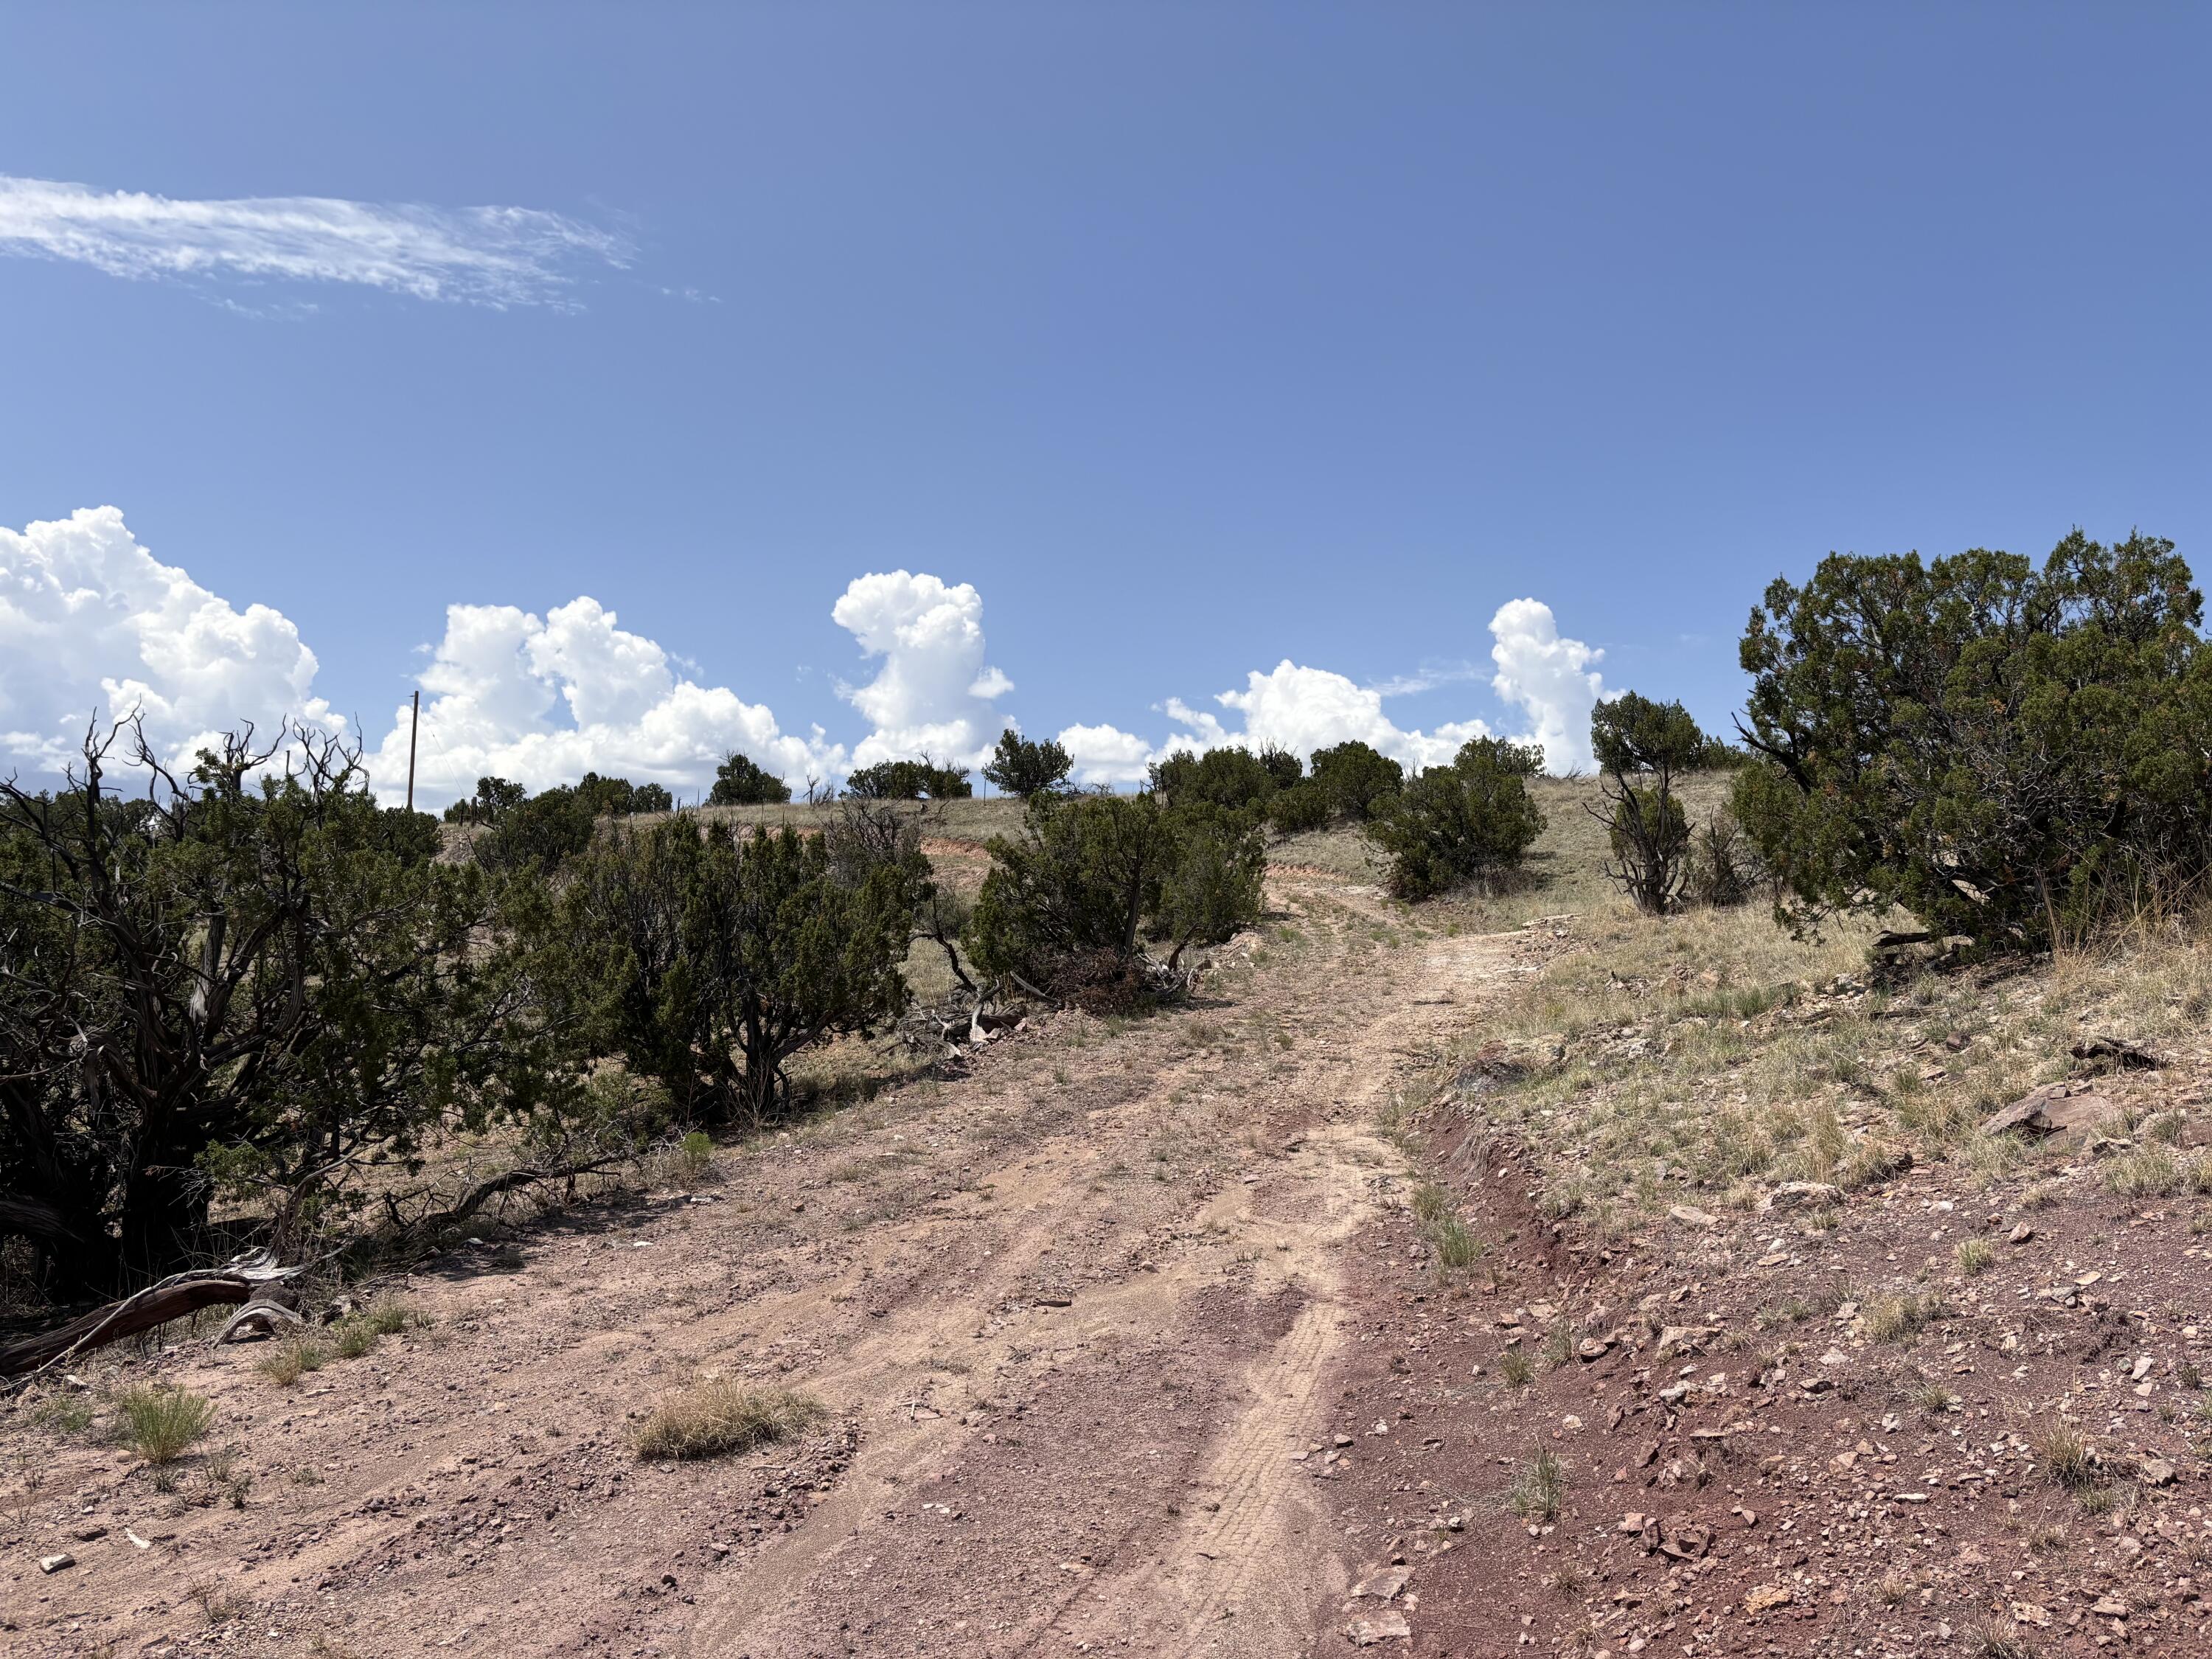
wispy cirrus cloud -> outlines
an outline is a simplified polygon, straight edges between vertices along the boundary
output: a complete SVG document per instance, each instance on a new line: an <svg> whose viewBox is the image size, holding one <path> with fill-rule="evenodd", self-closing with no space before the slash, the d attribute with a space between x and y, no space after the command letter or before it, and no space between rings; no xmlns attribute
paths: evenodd
<svg viewBox="0 0 2212 1659"><path fill-rule="evenodd" d="M1425 667L1408 674L1399 675L1371 684L1370 689L1384 698L1415 695L1450 684L1486 678L1490 671L1470 662Z"/></svg>
<svg viewBox="0 0 2212 1659"><path fill-rule="evenodd" d="M210 280L222 277L360 285L419 299L489 306L568 305L578 270L596 264L626 266L634 256L630 242L617 234L550 211L506 206L445 208L305 196L191 200L0 174L0 254L81 262L111 276L136 279Z"/></svg>

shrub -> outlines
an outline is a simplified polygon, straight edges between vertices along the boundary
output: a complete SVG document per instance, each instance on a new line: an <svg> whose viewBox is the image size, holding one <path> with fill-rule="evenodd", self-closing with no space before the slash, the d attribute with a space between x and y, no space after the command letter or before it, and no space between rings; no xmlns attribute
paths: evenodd
<svg viewBox="0 0 2212 1659"><path fill-rule="evenodd" d="M1527 792L1525 779L1540 763L1540 750L1531 766L1529 750L1491 739L1477 739L1463 747L1451 766L1429 769L1408 781L1368 824L1368 833L1391 859L1388 885L1396 896L1418 901L1468 882L1492 878L1517 866L1544 827L1544 816Z"/></svg>
<svg viewBox="0 0 2212 1659"><path fill-rule="evenodd" d="M119 1390L113 1400L118 1414L121 1439L146 1462L157 1467L172 1463L207 1431L214 1417L214 1406L210 1399L179 1388L135 1384Z"/></svg>
<svg viewBox="0 0 2212 1659"><path fill-rule="evenodd" d="M720 806L787 803L792 799L789 786L763 769L745 754L734 751L726 756L717 769L715 780L708 799L709 805Z"/></svg>
<svg viewBox="0 0 2212 1659"><path fill-rule="evenodd" d="M1151 787L1164 804L1180 808L1200 804L1260 814L1283 784L1280 771L1284 760L1295 769L1296 758L1276 750L1260 756L1243 747L1227 745L1197 755L1181 750L1150 768Z"/></svg>
<svg viewBox="0 0 2212 1659"><path fill-rule="evenodd" d="M1646 914L1663 914L1674 902L1690 873L1690 832L1686 813L1672 791L1675 775L1694 769L1707 741L1680 702L1661 705L1632 691L1596 704L1592 715L1592 749L1600 768L1604 805L1588 808L1607 824L1613 860L1605 871Z"/></svg>
<svg viewBox="0 0 2212 1659"><path fill-rule="evenodd" d="M1331 816L1330 797L1322 787L1310 781L1279 790L1267 803L1267 818L1273 830L1284 836L1319 830L1328 825Z"/></svg>
<svg viewBox="0 0 2212 1659"><path fill-rule="evenodd" d="M533 975L550 1022L586 1054L622 1054L630 1073L656 1079L679 1114L696 1121L722 1121L740 1107L757 1121L772 1115L788 1096L784 1066L794 1054L824 1037L897 1016L908 995L900 969L910 942L915 896L904 865L891 861L841 869L833 837L756 828L743 835L679 814L637 832L614 832L582 860L559 903L534 913Z"/></svg>
<svg viewBox="0 0 2212 1659"><path fill-rule="evenodd" d="M208 1247L210 1196L291 1195L279 1227L307 1224L414 1147L512 1051L513 1004L483 994L493 972L485 931L495 915L494 884L481 869L422 856L419 815L384 813L366 790L358 750L314 732L286 732L284 756L231 736L179 780L129 722L87 739L83 771L55 798L0 781L1 1070L10 1076L0 1127L0 1234L27 1234L41 1252L40 1277L59 1294L103 1293L161 1275ZM117 790L127 757L148 787Z"/></svg>
<svg viewBox="0 0 2212 1659"><path fill-rule="evenodd" d="M1001 733L992 760L982 768L982 777L1004 793L1024 799L1062 787L1072 769L1073 761L1065 748L1055 740L1030 741L1010 729Z"/></svg>
<svg viewBox="0 0 2212 1659"><path fill-rule="evenodd" d="M1328 811L1357 822L1365 822L1386 799L1398 793L1405 781L1401 763L1383 756L1365 743L1354 740L1315 751L1310 758L1310 780L1324 799Z"/></svg>
<svg viewBox="0 0 2212 1659"><path fill-rule="evenodd" d="M1248 819L1235 811L1198 805L1171 813L1172 854L1163 880L1158 908L1149 924L1152 935L1170 946L1167 966L1175 969L1184 950L1195 942L1218 943L1258 922L1261 911L1266 858L1261 839Z"/></svg>
<svg viewBox="0 0 2212 1659"><path fill-rule="evenodd" d="M2038 570L2024 557L1978 550L1924 564L1919 556L1830 556L1802 588L1778 579L1752 613L1740 656L1753 680L1744 739L1757 758L1735 780L1734 809L1803 921L1831 909L1905 908L1939 936L1964 935L1984 947L2038 947L2094 927L2117 904L2196 884L2212 865L2212 667L2200 636L2202 599L2171 543L2138 535L2108 548L2074 532Z"/></svg>
<svg viewBox="0 0 2212 1659"><path fill-rule="evenodd" d="M1236 811L1197 805L1170 811L1151 793L1127 797L1099 794L1033 799L1020 837L995 837L989 845L993 861L963 937L973 958L988 973L1017 975L1057 996L1127 981L1143 935L1170 943L1171 963L1190 943L1217 940L1258 921L1264 853L1257 830Z"/></svg>
<svg viewBox="0 0 2212 1659"><path fill-rule="evenodd" d="M888 760L853 772L847 780L846 794L866 800L966 799L973 795L967 769L938 766L926 754L918 759Z"/></svg>
<svg viewBox="0 0 2212 1659"><path fill-rule="evenodd" d="M644 812L660 812L672 810L673 799L666 787L655 783L635 785L623 778L605 778L588 771L574 789L580 805L594 816L629 816Z"/></svg>
<svg viewBox="0 0 2212 1659"><path fill-rule="evenodd" d="M379 1339L379 1333L365 1320L356 1316L339 1322L332 1330L332 1346L337 1356L344 1358L356 1358L363 1357L374 1349Z"/></svg>
<svg viewBox="0 0 2212 1659"><path fill-rule="evenodd" d="M490 830L471 842L471 852L480 866L503 875L534 869L541 875L551 875L591 845L598 817L591 804L574 788L556 787L507 808L492 821Z"/></svg>
<svg viewBox="0 0 2212 1659"><path fill-rule="evenodd" d="M1747 902L1762 882L1756 854L1731 811L1723 806L1716 810L1695 835L1689 850L1683 895L1691 902L1717 908L1730 908Z"/></svg>
<svg viewBox="0 0 2212 1659"><path fill-rule="evenodd" d="M734 1379L713 1379L701 1382L655 1407L641 1425L633 1440L638 1456L647 1459L697 1459L743 1452L801 1433L828 1414L818 1401L799 1393L757 1388Z"/></svg>
<svg viewBox="0 0 2212 1659"><path fill-rule="evenodd" d="M447 808L444 817L448 823L489 824L495 822L508 810L521 804L528 796L525 786L501 778L491 776L478 778L473 797L454 802Z"/></svg>

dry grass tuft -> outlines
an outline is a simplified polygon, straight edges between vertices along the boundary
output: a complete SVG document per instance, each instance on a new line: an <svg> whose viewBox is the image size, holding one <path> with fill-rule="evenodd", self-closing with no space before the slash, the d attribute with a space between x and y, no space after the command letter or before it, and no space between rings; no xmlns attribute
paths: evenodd
<svg viewBox="0 0 2212 1659"><path fill-rule="evenodd" d="M1869 1340L1882 1342L1904 1342L1915 1338L1924 1326L1947 1312L1939 1297L1932 1293L1920 1294L1905 1293L1881 1297L1868 1304L1862 1316L1864 1330Z"/></svg>
<svg viewBox="0 0 2212 1659"><path fill-rule="evenodd" d="M318 1334L307 1330L290 1331L276 1340L257 1363L256 1369L277 1385L289 1387L306 1373L319 1369L329 1358L329 1349Z"/></svg>
<svg viewBox="0 0 2212 1659"><path fill-rule="evenodd" d="M1555 1522L1566 1491L1565 1470L1562 1461L1547 1448L1539 1446L1521 1470L1506 1498L1512 1513L1534 1524Z"/></svg>
<svg viewBox="0 0 2212 1659"><path fill-rule="evenodd" d="M1968 1277L1977 1276L1995 1264L1996 1258L1996 1246L1988 1239L1977 1237L1961 1241L1955 1249L1956 1264L1962 1275Z"/></svg>
<svg viewBox="0 0 2212 1659"><path fill-rule="evenodd" d="M694 1459L734 1454L785 1439L806 1429L827 1415L827 1408L811 1396L787 1390L758 1388L732 1378L705 1379L656 1407L640 1426L633 1441L638 1455L648 1459Z"/></svg>
<svg viewBox="0 0 2212 1659"><path fill-rule="evenodd" d="M158 1467L172 1463L207 1431L215 1415L212 1401L182 1389L136 1385L119 1390L113 1400L118 1413L121 1440L148 1463Z"/></svg>
<svg viewBox="0 0 2212 1659"><path fill-rule="evenodd" d="M2056 1418L2046 1420L2036 1431L2031 1442L2042 1477L2052 1484L2076 1492L2087 1491L2096 1484L2096 1468L2090 1443L2073 1425Z"/></svg>

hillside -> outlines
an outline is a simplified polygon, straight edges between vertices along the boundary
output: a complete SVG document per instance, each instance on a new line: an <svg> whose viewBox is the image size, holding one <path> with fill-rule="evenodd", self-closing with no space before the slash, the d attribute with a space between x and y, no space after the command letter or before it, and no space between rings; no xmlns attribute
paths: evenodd
<svg viewBox="0 0 2212 1659"><path fill-rule="evenodd" d="M1863 926L1793 940L1759 906L1638 917L1604 881L1589 783L1544 781L1547 830L1516 891L1407 908L1382 896L1364 842L1339 830L1275 847L1265 925L1214 953L1192 1006L1140 1019L1048 1011L953 1062L858 1042L816 1058L816 1109L795 1126L495 1217L453 1251L351 1291L393 1326L281 1381L268 1343L213 1346L205 1324L102 1352L9 1408L0 1619L23 1654L356 1655L1305 1654L1969 1653L2212 1650L2202 1602L2205 1428L2206 1036L2212 964L2191 927L2149 918L2126 944L2046 963L1875 981ZM796 1392L785 1438L718 1459L641 1458L635 1437L655 1410L718 1378ZM213 1401L206 1434L161 1468L115 1443L130 1389L174 1383ZM978 881L1003 802L952 803L925 845L945 879ZM1992 1134L1984 1121L2045 1085L2045 1118Z"/></svg>

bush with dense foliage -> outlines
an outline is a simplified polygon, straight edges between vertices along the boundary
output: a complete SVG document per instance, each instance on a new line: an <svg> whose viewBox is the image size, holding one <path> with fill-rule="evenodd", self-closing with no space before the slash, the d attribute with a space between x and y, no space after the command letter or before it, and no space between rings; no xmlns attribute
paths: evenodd
<svg viewBox="0 0 2212 1659"><path fill-rule="evenodd" d="M730 752L718 766L714 782L708 798L708 804L715 806L781 804L789 802L792 793L788 785L741 752Z"/></svg>
<svg viewBox="0 0 2212 1659"><path fill-rule="evenodd" d="M2139 535L2108 547L2075 532L2038 568L2026 557L1978 550L1924 563L1918 556L1827 557L1802 586L1778 579L1751 617L1740 655L1753 682L1743 736L1756 761L1737 775L1733 808L1801 921L1828 909L1904 908L1934 933L1993 946L2037 947L2093 929L2116 909L2197 890L2212 868L2212 660L2200 633L2203 599L2170 542Z"/></svg>
<svg viewBox="0 0 2212 1659"><path fill-rule="evenodd" d="M756 827L744 835L679 813L640 831L613 831L576 862L560 902L544 919L534 953L553 1024L580 1035L586 1052L620 1054L629 1071L657 1079L684 1121L715 1123L741 1115L757 1123L775 1115L789 1094L785 1066L794 1054L830 1035L859 1030L899 1014L908 994L900 969L909 945L915 901L908 866L876 859L841 865L830 837Z"/></svg>
<svg viewBox="0 0 2212 1659"><path fill-rule="evenodd" d="M1120 979L1146 938L1168 945L1172 963L1192 942L1217 942L1258 919L1265 854L1258 828L1243 812L1201 800L1171 809L1153 793L1036 798L1018 836L994 838L989 845L993 860L963 938L972 957L988 974L1015 975L1054 994L1073 994L1095 981Z"/></svg>
<svg viewBox="0 0 2212 1659"><path fill-rule="evenodd" d="M572 787L556 787L503 808L471 842L471 849L478 864L501 875L513 875L531 868L548 878L592 843L598 817L591 805Z"/></svg>
<svg viewBox="0 0 2212 1659"><path fill-rule="evenodd" d="M1310 779L1280 790L1267 804L1267 816L1269 824L1283 836L1326 828L1333 814L1328 795Z"/></svg>
<svg viewBox="0 0 2212 1659"><path fill-rule="evenodd" d="M1379 801L1366 831L1389 858L1388 884L1394 896L1411 900L1431 897L1466 884L1490 882L1518 867L1545 825L1544 816L1528 792L1527 779L1542 767L1541 750L1493 738L1478 738L1465 744L1449 765L1427 769L1407 780L1399 792Z"/></svg>
<svg viewBox="0 0 2212 1659"><path fill-rule="evenodd" d="M855 770L848 778L845 793L851 798L864 799L946 799L971 798L974 790L967 769L938 765L926 755L918 759L889 760Z"/></svg>
<svg viewBox="0 0 2212 1659"><path fill-rule="evenodd" d="M665 812L673 809L674 801L669 789L657 783L634 785L628 779L603 777L594 772L587 772L574 788L581 805L595 817Z"/></svg>
<svg viewBox="0 0 2212 1659"><path fill-rule="evenodd" d="M129 724L86 745L83 769L54 797L0 784L0 1231L31 1239L56 1292L105 1290L162 1273L205 1245L216 1189L258 1192L290 1213L329 1204L381 1164L403 1164L517 1051L512 983L467 948L491 919L492 886L477 866L436 861L434 829L425 815L380 811L364 787L358 752L310 732L295 733L283 755L234 738L177 780ZM138 774L132 799L112 783L122 764Z"/></svg>
<svg viewBox="0 0 2212 1659"><path fill-rule="evenodd" d="M1605 871L1645 914L1662 915L1675 902L1689 874L1691 829L1674 784L1679 776L1698 769L1710 742L1680 702L1662 704L1632 691L1595 704L1592 716L1592 750L1600 769L1603 805L1588 808L1607 825L1613 860Z"/></svg>
<svg viewBox="0 0 2212 1659"><path fill-rule="evenodd" d="M1243 747L1227 746L1197 754L1181 750L1150 767L1151 788L1165 804L1176 807L1201 803L1260 816L1278 791L1300 781L1297 757L1273 748L1259 754Z"/></svg>
<svg viewBox="0 0 2212 1659"><path fill-rule="evenodd" d="M497 776L479 777L472 797L454 801L445 810L445 821L456 823L489 824L527 798L528 791L523 785Z"/></svg>
<svg viewBox="0 0 2212 1659"><path fill-rule="evenodd" d="M1004 793L1025 799L1063 787L1073 769L1073 760L1064 747L1055 740L1034 741L1024 738L1011 728L1001 734L991 761L981 769L984 779Z"/></svg>
<svg viewBox="0 0 2212 1659"><path fill-rule="evenodd" d="M1314 752L1310 764L1310 781L1324 799L1328 811L1358 823L1365 821L1403 786L1405 771L1400 763L1384 756L1364 742L1353 740Z"/></svg>

